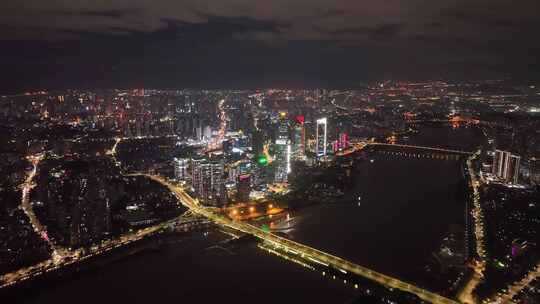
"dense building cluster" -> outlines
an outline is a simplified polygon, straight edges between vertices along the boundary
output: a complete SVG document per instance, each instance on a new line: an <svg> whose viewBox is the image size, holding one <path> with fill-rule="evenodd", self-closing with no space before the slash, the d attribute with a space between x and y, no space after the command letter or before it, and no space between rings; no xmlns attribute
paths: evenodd
<svg viewBox="0 0 540 304"><path fill-rule="evenodd" d="M287 209L306 205L344 202L350 199L355 165L343 156L362 151L355 156L364 161L374 158L376 151L365 146L369 144L412 145L437 149L421 152L415 148L406 152L383 148L377 151L389 155L462 161L478 150L479 200L484 217L488 252L485 282L475 291L484 298L524 275L537 262L538 208L540 177L540 87L536 84L516 84L503 81L449 82L440 81L420 82L384 81L359 86L353 89L265 90L75 90L41 91L0 97L0 201L0 274L52 258L60 259L62 251L87 250L109 240L174 219L185 210L178 206L178 196L156 182L158 177L190 194L203 206L219 211L233 219L262 221ZM439 243L432 246L433 259L427 267L439 288L448 293L457 291L471 274L476 257L470 246L474 231L468 221L465 227L450 229ZM440 136L416 136L440 124L459 141L443 141ZM482 142L458 136L464 128L478 134ZM470 218L473 211L466 209L464 218ZM362 197L354 197L354 203L360 204Z"/></svg>
<svg viewBox="0 0 540 304"><path fill-rule="evenodd" d="M503 289L508 282L518 281L538 262L538 235L540 228L540 207L538 203L540 196L537 191L507 188L502 185L488 185L483 192L483 207L485 212L488 250L490 254L487 269L487 279L484 285L480 287L478 291L481 296L485 296L496 290Z"/></svg>
<svg viewBox="0 0 540 304"><path fill-rule="evenodd" d="M37 181L37 186L32 195L34 209L40 221L47 226L48 238L60 246L73 248L88 247L104 240L119 236L129 230L171 218L178 214L177 205L173 197L164 189L154 183L143 178L122 176L116 166L107 157L87 160L67 161L52 160L42 164Z"/></svg>

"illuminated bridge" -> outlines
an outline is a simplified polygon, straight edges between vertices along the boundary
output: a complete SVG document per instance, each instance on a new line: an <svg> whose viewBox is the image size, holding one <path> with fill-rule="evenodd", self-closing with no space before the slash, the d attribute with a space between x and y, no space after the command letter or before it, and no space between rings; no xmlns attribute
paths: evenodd
<svg viewBox="0 0 540 304"><path fill-rule="evenodd" d="M388 147L405 148L421 150L436 152L442 153L459 154L468 156L473 154L473 152L457 150L451 149L441 148L422 146L411 145L399 144L377 143L370 143L367 145L375 147L379 146L382 147Z"/></svg>
<svg viewBox="0 0 540 304"><path fill-rule="evenodd" d="M417 295L420 299L433 303L459 303L457 302L395 278L379 273L341 258L273 234L265 231L254 226L243 222L234 221L210 209L201 206L198 201L185 193L181 187L177 187L158 176L152 175L141 174L168 187L184 205L195 213L205 216L216 223L254 236L277 247L296 252L302 257L316 260L347 272L353 273L371 280L390 288L394 288Z"/></svg>

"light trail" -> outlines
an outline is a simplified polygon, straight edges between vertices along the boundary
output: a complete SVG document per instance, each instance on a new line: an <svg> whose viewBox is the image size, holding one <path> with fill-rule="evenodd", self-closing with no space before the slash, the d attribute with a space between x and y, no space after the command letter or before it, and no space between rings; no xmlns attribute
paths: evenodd
<svg viewBox="0 0 540 304"><path fill-rule="evenodd" d="M190 215L183 214L178 217L173 219L138 231L121 236L115 239L103 241L102 243L92 246L87 254L83 254L80 250L70 252L67 256L56 262L52 258L28 267L25 267L12 272L0 275L0 289L14 285L49 272L54 271L72 264L84 261L92 257L95 257L111 250L119 248L161 232L175 225L180 226L184 224L191 224L195 222ZM69 255L70 259L67 258Z"/></svg>
<svg viewBox="0 0 540 304"><path fill-rule="evenodd" d="M39 163L43 160L43 155L31 155L26 158L31 162L33 167L31 171L29 172L25 181L22 185L21 208L29 220L34 232L42 238L50 247L52 251L51 255L54 262L59 264L67 255L66 250L55 245L48 236L47 230L40 222L35 214L32 206L30 202L30 192L35 186L34 179L37 173Z"/></svg>
<svg viewBox="0 0 540 304"><path fill-rule="evenodd" d="M224 107L225 101L225 99L223 99L219 101L218 106L219 111L220 127L218 131L218 135L217 138L215 138L213 142L208 143L208 145L206 151L211 151L220 149L222 147L222 143L225 138L226 131L227 127L227 117L226 112Z"/></svg>
<svg viewBox="0 0 540 304"><path fill-rule="evenodd" d="M470 177L470 184L473 190L473 208L472 213L474 221L475 245L476 254L479 259L474 261L473 268L474 272L472 276L462 289L458 295L459 300L464 303L477 303L477 299L474 297L473 292L478 285L484 280L484 273L486 266L485 231L484 233L484 218L480 200L480 195L479 191L480 183L477 178L473 164L473 161L480 155L480 151L476 151L467 161L468 173Z"/></svg>
<svg viewBox="0 0 540 304"><path fill-rule="evenodd" d="M112 156L114 157L117 153L117 149L118 145L122 140L122 138L120 137L116 137L115 140L115 142L111 149L106 152L106 155Z"/></svg>

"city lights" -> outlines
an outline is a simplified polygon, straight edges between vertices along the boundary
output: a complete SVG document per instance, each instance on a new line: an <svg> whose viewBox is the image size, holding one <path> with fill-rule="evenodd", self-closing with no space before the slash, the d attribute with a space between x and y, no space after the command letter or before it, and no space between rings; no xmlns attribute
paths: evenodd
<svg viewBox="0 0 540 304"><path fill-rule="evenodd" d="M70 271L103 265L103 278L110 276L107 260L111 253L122 260L124 253L137 254L138 247L155 246L157 256L180 247L194 262L158 258L152 265L158 270L172 268L181 288L193 288L170 263L186 264L184 272L206 271L199 266L222 264L235 270L233 275L213 270L211 275L251 288L257 278L235 281L247 273L243 263L258 263L269 276L291 275L299 288L309 286L314 293L305 296L305 302L315 302L327 287L355 293L358 299L397 303L422 301L436 304L525 302L535 296L540 267L534 258L537 248L540 157L537 152L539 121L531 110L540 86L516 85L502 81L448 82L443 80L418 82L390 81L371 82L354 89L171 90L147 89L78 89L0 96L0 135L6 148L0 152L0 195L6 203L0 207L0 265L0 289L70 275ZM392 256L392 276L364 266L389 264L387 252L405 251L412 253ZM279 267L288 263L305 271L316 271L320 275L302 280L302 274ZM53 279L59 302L63 302L71 287ZM196 288L212 291L217 285L204 278ZM174 284L173 280L156 279L159 284ZM375 249L361 251L368 244L377 244ZM48 296L36 290L36 300ZM133 272L135 282L144 273ZM410 259L414 255L431 257L424 259ZM80 281L96 284L92 277ZM349 242L352 235L362 242ZM203 247L206 254L195 254Z"/></svg>

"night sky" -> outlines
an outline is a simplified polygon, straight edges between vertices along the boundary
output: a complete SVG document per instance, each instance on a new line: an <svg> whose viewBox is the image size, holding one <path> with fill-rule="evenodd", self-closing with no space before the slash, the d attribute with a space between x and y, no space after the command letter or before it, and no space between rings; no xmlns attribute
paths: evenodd
<svg viewBox="0 0 540 304"><path fill-rule="evenodd" d="M353 86L363 81L383 79L491 79L504 77L526 79L540 79L540 0L534 0L288 0L59 0L2 0L0 4L0 91L12 92L36 88L88 87L233 88L274 87L332 87Z"/></svg>

